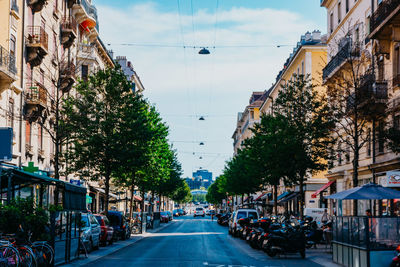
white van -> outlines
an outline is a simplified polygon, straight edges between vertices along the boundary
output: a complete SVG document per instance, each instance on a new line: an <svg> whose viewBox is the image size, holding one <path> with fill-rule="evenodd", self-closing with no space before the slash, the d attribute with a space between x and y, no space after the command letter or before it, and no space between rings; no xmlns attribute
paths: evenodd
<svg viewBox="0 0 400 267"><path fill-rule="evenodd" d="M257 220L260 218L256 209L238 209L238 210L232 213L232 215L229 220L228 232L233 235L236 236L237 230L238 232L241 228L241 227L237 222L239 219L244 218L249 218L252 220Z"/></svg>

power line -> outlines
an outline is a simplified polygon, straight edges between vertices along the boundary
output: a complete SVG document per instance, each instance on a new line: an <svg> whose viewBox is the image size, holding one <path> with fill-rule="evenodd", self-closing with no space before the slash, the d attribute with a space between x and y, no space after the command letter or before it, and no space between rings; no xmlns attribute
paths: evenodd
<svg viewBox="0 0 400 267"><path fill-rule="evenodd" d="M179 44L157 43L139 43L133 42L131 43L108 43L108 45L119 46L131 46L152 47L173 48L195 49L207 48L208 49L232 48L259 48L274 47L278 48L285 47L292 47L295 45L281 44L251 44L235 45L231 45L227 44L217 45L214 42L214 45L192 45Z"/></svg>

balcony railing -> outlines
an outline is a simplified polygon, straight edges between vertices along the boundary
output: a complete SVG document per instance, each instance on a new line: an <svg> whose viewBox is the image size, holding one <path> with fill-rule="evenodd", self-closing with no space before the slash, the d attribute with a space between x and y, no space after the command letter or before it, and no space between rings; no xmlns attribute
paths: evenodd
<svg viewBox="0 0 400 267"><path fill-rule="evenodd" d="M0 46L0 67L5 69L12 73L12 74L16 74L17 73L15 57L8 52L4 47Z"/></svg>
<svg viewBox="0 0 400 267"><path fill-rule="evenodd" d="M91 4L86 0L76 0L77 4L83 5L82 6L88 15L90 15L96 22L96 29L99 30L98 25L98 21L97 10L95 6Z"/></svg>
<svg viewBox="0 0 400 267"><path fill-rule="evenodd" d="M43 47L47 52L48 48L48 36L43 27L39 26L28 26L27 31L28 31L28 35L26 39L27 45L30 46L38 46Z"/></svg>
<svg viewBox="0 0 400 267"><path fill-rule="evenodd" d="M27 104L32 105L40 105L44 107L47 105L47 91L42 84L41 84L37 82L31 82L26 84L26 100Z"/></svg>
<svg viewBox="0 0 400 267"><path fill-rule="evenodd" d="M62 19L61 26L61 30L64 31L71 31L75 33L76 35L77 28L77 24L75 20L72 16L68 16L70 17L65 17Z"/></svg>
<svg viewBox="0 0 400 267"><path fill-rule="evenodd" d="M71 62L64 62L66 63L62 63L60 69L60 73L62 77L68 77L75 78L76 70L76 69L75 65Z"/></svg>
<svg viewBox="0 0 400 267"><path fill-rule="evenodd" d="M400 0L384 0L379 4L377 9L373 14L371 17L370 22L370 31L371 33L375 31L390 14L399 6L400 6Z"/></svg>
<svg viewBox="0 0 400 267"><path fill-rule="evenodd" d="M352 42L351 38L346 40L344 44L339 50L337 54L333 57L331 59L324 69L323 70L323 79L325 80L339 67L345 62L348 60L360 57L360 46L356 43Z"/></svg>

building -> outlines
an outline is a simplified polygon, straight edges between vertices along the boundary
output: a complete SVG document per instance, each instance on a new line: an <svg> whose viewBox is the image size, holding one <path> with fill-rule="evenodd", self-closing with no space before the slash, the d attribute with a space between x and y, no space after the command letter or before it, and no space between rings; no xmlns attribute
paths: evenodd
<svg viewBox="0 0 400 267"><path fill-rule="evenodd" d="M23 33L24 21L22 17L24 1L20 0L16 1L1 1L0 4L0 89L0 127L11 127L13 130L13 152L11 164L18 166L22 164L23 158L23 147L21 136L23 131L22 108L24 100L23 87L24 89L24 72L22 67L24 38Z"/></svg>
<svg viewBox="0 0 400 267"><path fill-rule="evenodd" d="M132 91L136 93L142 94L144 90L144 87L139 77L133 67L132 63L126 60L128 59L124 56L117 56L115 60L121 67L123 71L127 77L128 80L132 82Z"/></svg>
<svg viewBox="0 0 400 267"><path fill-rule="evenodd" d="M277 76L275 82L269 91L267 96L260 107L261 114L274 114L274 102L283 86L288 81L295 75L309 75L311 82L315 85L314 90L325 92L325 88L322 84L322 69L326 62L327 53L326 40L326 36L322 36L320 31L315 30L312 33L308 32L302 35L297 45L284 64L282 69ZM324 207L320 200L320 195L312 195L319 189L329 181L324 177L324 172L314 174L309 174L305 182L304 195L304 205L300 204L299 191L299 186L287 187L282 182L278 190L278 202L281 213L285 209L295 214L299 214L301 207L312 208ZM272 191L272 188L267 187L264 192ZM269 194L264 194L265 198Z"/></svg>
<svg viewBox="0 0 400 267"><path fill-rule="evenodd" d="M259 122L260 118L260 108L265 100L269 96L269 91L265 91L263 92L253 92L249 100L249 105L247 105L244 111L238 113L237 119L237 123L236 128L232 136L233 142L234 151L234 155L236 155L239 149L243 148L243 143L246 139L250 138L253 134L251 130L255 123Z"/></svg>
<svg viewBox="0 0 400 267"><path fill-rule="evenodd" d="M358 129L363 145L359 148L358 163L358 178L355 182L352 175L355 171L352 163L356 155L354 149L350 149L350 145L340 141L338 145L337 159L334 166L326 175L329 180L336 184L336 190L340 191L371 182L375 182L387 187L390 172L400 173L400 162L398 156L385 145L384 130L391 125L398 128L400 118L399 111L398 69L399 54L396 40L399 32L396 21L399 16L399 3L391 1L364 0L355 2L351 1L321 1L321 6L326 8L328 20L328 62L323 71L324 82L330 89L345 81L344 74L351 68L358 70L357 76L359 87L352 85L342 89L352 92L359 92L360 98L357 107L360 111L369 110L368 114L364 112L358 117L358 122L363 122L363 127ZM348 215L354 212L353 202L343 201L336 204L339 215ZM364 215L366 209L371 207L368 201L358 201L358 214ZM399 207L392 203L384 201L381 208L393 211ZM343 127L341 137L348 137L354 142ZM383 211L376 205L373 211L377 214ZM349 113L347 118L354 118L354 111ZM356 62L356 68L352 66L352 62Z"/></svg>

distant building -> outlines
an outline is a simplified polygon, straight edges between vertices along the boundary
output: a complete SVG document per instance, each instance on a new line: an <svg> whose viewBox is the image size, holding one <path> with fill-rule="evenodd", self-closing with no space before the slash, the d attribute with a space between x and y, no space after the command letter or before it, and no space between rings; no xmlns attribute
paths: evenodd
<svg viewBox="0 0 400 267"><path fill-rule="evenodd" d="M212 172L210 172L207 170L198 170L195 172L193 172L193 177L196 179L201 181L201 187L203 187L207 189L212 183Z"/></svg>
<svg viewBox="0 0 400 267"><path fill-rule="evenodd" d="M131 62L132 61L127 61L127 60L126 56L117 56L115 60L121 67L126 76L128 80L132 82L132 91L141 94L144 90L144 88L142 83L139 77L135 71Z"/></svg>

